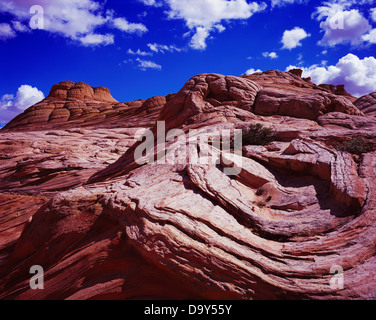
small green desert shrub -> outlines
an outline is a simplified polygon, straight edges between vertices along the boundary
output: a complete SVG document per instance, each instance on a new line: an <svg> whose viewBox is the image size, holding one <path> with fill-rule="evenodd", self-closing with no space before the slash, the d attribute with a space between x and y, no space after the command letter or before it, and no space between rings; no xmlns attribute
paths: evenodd
<svg viewBox="0 0 376 320"><path fill-rule="evenodd" d="M254 125L250 125L250 127L248 128L243 130L243 145L259 145L264 146L270 143L275 140L275 133L273 129L264 127L260 124L256 124Z"/></svg>
<svg viewBox="0 0 376 320"><path fill-rule="evenodd" d="M341 144L338 144L336 147L337 150L346 152L357 155L360 155L374 151L375 149L374 145L368 140L362 137L356 136L358 137L354 137L350 140Z"/></svg>

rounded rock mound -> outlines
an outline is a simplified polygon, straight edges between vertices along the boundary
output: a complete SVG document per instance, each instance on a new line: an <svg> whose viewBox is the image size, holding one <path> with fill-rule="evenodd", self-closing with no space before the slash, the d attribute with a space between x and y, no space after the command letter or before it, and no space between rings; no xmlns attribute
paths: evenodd
<svg viewBox="0 0 376 320"><path fill-rule="evenodd" d="M375 92L368 95L366 95L360 98L354 102L354 105L366 115L371 116L376 116L376 92Z"/></svg>
<svg viewBox="0 0 376 320"><path fill-rule="evenodd" d="M53 86L47 99L90 99L101 101L112 102L117 102L111 95L110 90L106 88L102 87L94 88L87 84L82 82L75 83L71 81L63 81Z"/></svg>
<svg viewBox="0 0 376 320"><path fill-rule="evenodd" d="M157 118L160 110L164 105L166 101L165 97L154 97L152 105L146 107L147 109L145 113L144 99L125 103L120 103L112 97L110 90L104 87L94 87L82 82L63 81L57 84L52 87L48 96L43 100L29 108L9 122L2 130L5 131L36 131L58 129L67 129L77 127L88 127L92 126L104 128L121 127L125 126L130 127L140 125L137 119L142 120L142 124L152 126ZM136 120L132 117L137 116Z"/></svg>

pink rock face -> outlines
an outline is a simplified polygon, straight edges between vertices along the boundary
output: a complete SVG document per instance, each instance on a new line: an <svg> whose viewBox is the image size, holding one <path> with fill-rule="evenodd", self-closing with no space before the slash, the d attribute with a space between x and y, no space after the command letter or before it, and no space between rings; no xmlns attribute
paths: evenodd
<svg viewBox="0 0 376 320"><path fill-rule="evenodd" d="M66 127L44 130L20 131L20 119L16 118L8 128L0 132L0 299L331 299L376 299L375 244L376 152L371 151L358 156L338 149L337 144L353 137L363 137L375 144L376 119L359 111L347 97L334 94L300 78L299 74L272 71L245 77L236 77L207 74L195 76L176 94L127 103L127 111L115 116L111 126L104 125L108 118L94 117L88 126L81 128L84 111L90 112L82 104L91 93L98 94L86 86L65 82L53 87L53 98L77 120L59 120ZM204 150L210 155L221 155L219 164L140 164L135 163L136 131L150 129L156 133L156 120L165 121L166 128L207 130L243 129L257 123L275 130L274 141L264 146L244 145L242 155L231 155L213 146L189 148L189 155L196 157ZM42 265L45 272L44 290L31 290L29 269L34 265ZM24 116L36 117L41 111L39 126L52 126L51 120L43 123L46 103L25 111ZM223 170L227 165L225 159L242 168L238 175L228 177ZM98 110L113 112L118 104L109 105L101 100ZM338 276L342 277L343 286L336 286ZM55 112L54 117L62 119L64 113ZM68 90L75 98L63 97ZM332 270L341 270L336 276Z"/></svg>
<svg viewBox="0 0 376 320"><path fill-rule="evenodd" d="M345 96L348 101L353 102L357 99L347 92L343 85L334 86L336 85L323 84L317 85L312 82L310 78L301 78L303 70L299 69L293 69L288 72L276 71L272 70L261 73L256 73L251 75L245 76L241 76L257 82L260 85L265 88L276 89L280 89L286 92L306 94L312 93L323 92L329 93L341 96Z"/></svg>
<svg viewBox="0 0 376 320"><path fill-rule="evenodd" d="M10 131L19 131L52 130L57 128L66 129L74 127L99 127L114 128L119 127L121 122L125 127L133 127L135 121L134 116L138 120L144 115L144 123L150 126L154 124L157 117L160 111L166 102L165 97L158 97L152 98L154 102L153 109L150 108L149 103L144 106L144 100L140 100L126 103L119 103L112 97L109 89L102 87L93 88L82 82L76 83L69 81L64 81L52 87L49 96L42 101L31 107L7 124L3 130ZM128 123L123 123L124 119Z"/></svg>
<svg viewBox="0 0 376 320"><path fill-rule="evenodd" d="M301 78L303 73L303 70L301 69L293 69L288 72L292 74L293 74Z"/></svg>
<svg viewBox="0 0 376 320"><path fill-rule="evenodd" d="M354 104L357 107L364 113L370 116L376 116L376 93L371 93L371 94L364 96L355 101Z"/></svg>
<svg viewBox="0 0 376 320"><path fill-rule="evenodd" d="M161 112L158 119L160 121L165 121L168 125L167 130L173 128L178 128L182 126L186 126L193 127L196 123L200 128L204 122L207 125L223 122L235 122L250 116L250 112L255 102L256 96L262 88L254 82L249 80L236 77L213 74L204 74L196 76L189 80L179 92L168 99L166 105Z"/></svg>
<svg viewBox="0 0 376 320"><path fill-rule="evenodd" d="M87 99L103 101L110 102L117 102L111 95L110 91L106 88L102 87L94 88L84 83L80 82L76 83L69 81L65 81L53 86L48 97L52 99L54 98L61 99L65 99L69 98L76 99Z"/></svg>
<svg viewBox="0 0 376 320"><path fill-rule="evenodd" d="M260 91L255 104L254 112L255 114L268 116L275 115L280 115L315 120L319 117L327 113L334 112L340 112L355 115L360 115L361 113L350 101L345 98L323 92L319 92L304 94L287 93L283 90L265 89Z"/></svg>

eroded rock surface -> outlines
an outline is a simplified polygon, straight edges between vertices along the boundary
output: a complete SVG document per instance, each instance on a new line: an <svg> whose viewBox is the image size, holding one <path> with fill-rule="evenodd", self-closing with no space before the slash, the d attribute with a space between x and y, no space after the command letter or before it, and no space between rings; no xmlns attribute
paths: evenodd
<svg viewBox="0 0 376 320"><path fill-rule="evenodd" d="M354 102L355 106L356 106L364 113L370 116L376 116L376 92L368 95L366 95L360 98Z"/></svg>
<svg viewBox="0 0 376 320"><path fill-rule="evenodd" d="M61 129L68 129L76 127L113 128L122 127L127 128L135 126L134 123L142 124L144 126L151 126L155 121L160 111L166 102L166 97L155 97L148 100L141 100L124 103L117 102L111 95L109 89L102 87L93 88L85 83L80 82L76 83L69 81L64 81L52 87L49 95L42 101L31 107L7 124L2 131L33 131Z"/></svg>
<svg viewBox="0 0 376 320"><path fill-rule="evenodd" d="M151 298L192 299L376 299L376 224L375 220L376 178L376 152L368 152L360 156L337 150L336 144L352 137L364 136L375 142L376 119L359 111L346 95L336 94L303 78L298 71L287 73L271 71L246 77L236 77L206 74L193 77L177 94L149 99L136 109L143 112L123 113L117 128L76 128L76 122L67 122L72 127L53 130L22 132L10 127L0 134L0 299L128 299ZM135 138L137 130L157 132L156 120L165 122L166 129L196 130L195 135L245 128L256 123L275 129L275 141L265 146L244 145L241 155L229 154L214 145L193 147L187 144L186 153L172 153L171 159L195 159L202 153L219 158L218 164L182 162L139 164L135 161L135 149L142 143ZM29 284L31 265L42 265L45 271L45 290L31 290ZM107 91L98 93L80 85L70 93L76 99L96 98L106 104ZM65 83L54 88L51 99L68 99L65 88L75 84ZM343 272L344 288L333 285L333 273L339 266ZM225 169L232 164L242 169L236 176L225 175ZM159 154L157 137L155 137L155 156ZM126 127L131 118L133 122L132 128Z"/></svg>

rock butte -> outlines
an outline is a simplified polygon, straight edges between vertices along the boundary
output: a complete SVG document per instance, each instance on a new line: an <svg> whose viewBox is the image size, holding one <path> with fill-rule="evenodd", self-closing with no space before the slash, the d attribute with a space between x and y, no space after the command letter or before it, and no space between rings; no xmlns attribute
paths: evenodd
<svg viewBox="0 0 376 320"><path fill-rule="evenodd" d="M148 100L139 100L126 103L119 103L111 96L110 92L107 88L101 87L93 88L82 82L76 83L69 81L65 81L53 86L48 96L42 101L31 107L14 119L3 128L4 131L26 131L58 129L67 129L80 127L111 128L118 128L120 123L124 120L122 128L130 128L138 125L147 127L153 125L161 109L166 102L165 97L154 97Z"/></svg>
<svg viewBox="0 0 376 320"><path fill-rule="evenodd" d="M206 74L198 75L189 80L179 92L171 95L126 103L118 103L106 88L93 88L83 83L61 82L53 87L48 97L18 116L0 131L0 299L356 299L376 299L376 182L376 151L357 156L335 150L336 143L360 135L375 143L376 116L376 92L358 99L348 94L343 86L316 85L309 79L301 79L301 69L288 72L272 71L239 77ZM216 165L137 165L134 160L137 130L155 129L156 120L165 121L167 129L244 128L257 123L275 129L277 140L266 146L243 146L242 172L233 178L228 176ZM42 265L45 271L45 290L30 290L29 271L32 265ZM335 265L344 269L344 289L337 289L330 285L333 276L330 272Z"/></svg>

